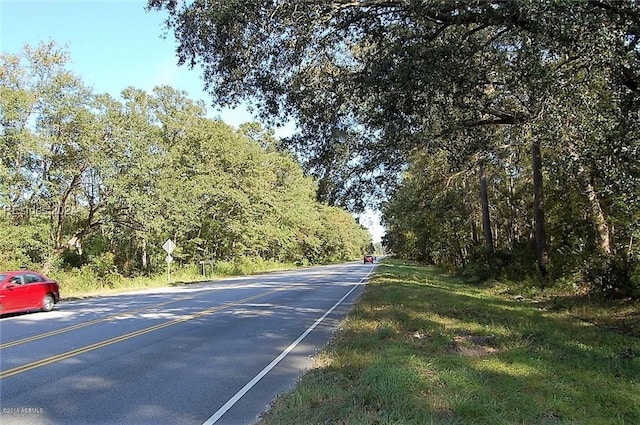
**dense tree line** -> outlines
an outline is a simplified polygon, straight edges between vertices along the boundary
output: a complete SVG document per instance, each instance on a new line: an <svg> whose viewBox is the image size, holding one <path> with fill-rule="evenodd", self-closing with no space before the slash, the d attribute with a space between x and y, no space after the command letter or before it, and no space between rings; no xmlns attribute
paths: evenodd
<svg viewBox="0 0 640 425"><path fill-rule="evenodd" d="M278 149L273 134L257 124L247 124L237 131L218 120L207 118L204 106L189 99L185 93L164 85L148 92L130 87L123 90L120 99L95 93L67 68L69 58L65 50L52 43L26 48L19 55L2 54L0 65L0 212L0 265L11 268L24 263L43 267L95 265L98 269L130 275L151 271L164 264L163 242L169 237L178 245L173 258L182 263L196 263L201 260L233 260L250 257L282 262L312 263L351 259L371 249L370 235L348 212L316 201L317 184L305 174L293 156Z"/></svg>
<svg viewBox="0 0 640 425"><path fill-rule="evenodd" d="M409 175L388 205L387 221L399 232L391 232L392 244L413 233L429 238L447 228L449 246L423 247L420 257L435 255L442 263L459 265L468 262L493 272L509 268L517 274L538 275L543 286L551 279L569 280L617 295L640 295L640 251L637 246L640 191L639 135L640 9L636 2L507 2L505 8L488 1L489 9L465 9L467 17L475 16L478 24L471 31L463 26L454 39L458 46L472 44L475 53L464 63L475 75L465 69L450 83L468 86L459 104L450 111L453 122L428 149L434 162L424 163L424 152L414 152ZM422 211L433 224L418 220L418 228L407 229L408 217L398 214L401 202L410 202L402 192L424 191L424 180L432 184L426 196L451 196L460 214L450 214L437 205L432 209L409 203L417 211ZM396 249L406 253L416 248L396 243ZM434 178L434 169L446 174L446 180ZM535 257L537 270L531 267ZM475 43L462 40L477 39Z"/></svg>
<svg viewBox="0 0 640 425"><path fill-rule="evenodd" d="M181 62L202 67L209 91L222 103L232 104L240 99L253 98L265 116L295 119L300 131L287 145L302 157L308 170L320 179L320 195L330 202L357 209L372 191L390 197L385 218L389 228L388 241L394 252L453 265L467 264L484 252L477 261L489 264L508 262L523 273L537 275L542 286L559 277L574 277L615 293L634 293L640 284L637 249L640 182L638 134L640 123L640 10L637 0L483 0L467 1L415 0L302 0L257 2L250 0L227 2L148 0L150 10L164 10L180 44L176 52Z"/></svg>
<svg viewBox="0 0 640 425"><path fill-rule="evenodd" d="M471 273L485 278L499 274L518 280L528 275L537 283L535 222L532 216L534 198L530 154L526 141L517 142L518 134L499 134L500 140L510 139L511 143L498 146L491 154L463 164L457 163L455 154L442 150L435 153L415 155L401 183L384 207L384 218L389 228L386 243L388 249L403 256L426 262L466 268ZM559 151L545 150L544 198L545 221L549 247L549 280L581 285L588 283L592 288L626 295L635 294L638 251L636 244L640 214L627 195L605 187L618 184L606 180L607 169L596 170L594 184L600 194L599 200L608 222L613 222L611 246L615 253L608 257L601 250L588 200L581 188L578 174ZM485 184L487 217L483 212L481 188Z"/></svg>

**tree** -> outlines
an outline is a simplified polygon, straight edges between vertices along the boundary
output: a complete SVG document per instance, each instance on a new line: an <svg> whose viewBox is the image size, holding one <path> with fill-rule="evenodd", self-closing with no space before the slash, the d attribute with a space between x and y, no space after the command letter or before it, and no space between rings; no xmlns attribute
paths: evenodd
<svg viewBox="0 0 640 425"><path fill-rule="evenodd" d="M56 91L56 80L60 81L71 77L64 68L69 58L53 42L36 48L26 45L23 54L17 55L2 54L0 70L0 115L2 124L0 128L1 142L2 179L0 179L0 201L5 209L9 210L15 222L19 223L30 208L31 194L37 192L38 182L33 179L34 170L37 166L33 153L39 144L34 134L35 121L45 106L45 96Z"/></svg>
<svg viewBox="0 0 640 425"><path fill-rule="evenodd" d="M3 55L2 90L7 100L3 107L3 120L6 124L3 136L3 159L9 159L5 166L8 171L7 203L10 210L15 211L16 207L29 207L48 214L50 227L51 255L45 269L65 250L78 244L82 237L94 230L99 225L95 218L98 205L102 198L97 178L101 154L104 148L93 112L93 95L78 78L65 69L68 58L64 51L51 42L33 49L27 45L22 55ZM78 204L88 207L88 215L84 219L80 215Z"/></svg>
<svg viewBox="0 0 640 425"><path fill-rule="evenodd" d="M160 247L168 237L179 243L173 257L185 264L211 259L239 261L246 257L285 262L321 262L358 257L370 242L367 232L346 213L316 202L317 183L307 176L291 154L281 151L271 133L249 123L239 133L220 121L207 118L204 106L188 98L186 93L163 85L149 92L129 87L124 89L119 100L105 94L96 95L65 67L69 56L53 43L27 49L19 55L3 55L0 70L2 137L0 224L4 249L0 251L0 262L14 266L26 263L40 263L42 267L88 267L103 277L115 272L131 275L154 270L165 255Z"/></svg>
<svg viewBox="0 0 640 425"><path fill-rule="evenodd" d="M416 149L447 145L457 140L456 133L465 129L501 126L520 126L530 145L533 170L538 263L542 278L546 282L548 256L544 217L542 154L545 148L555 149L560 142L548 125L554 113L568 110L547 107L560 105L560 93L571 90L583 92L590 82L573 77L582 70L602 69L610 92L619 91L628 99L638 99L638 24L640 14L635 1L563 1L535 2L486 0L477 2L369 1L302 1L257 3L248 1L210 3L199 0L181 5L171 0L149 0L149 8L169 12L168 25L176 30L179 62L202 66L208 88L218 102L233 104L243 98L254 98L265 116L294 116L301 130L292 145L306 154L309 166L332 202L355 206L360 204L344 200L371 187L397 183L398 172ZM606 219L597 207L597 194L586 185L583 191L590 202L602 248L606 254ZM567 159L582 158L567 152ZM475 152L487 149L476 145Z"/></svg>

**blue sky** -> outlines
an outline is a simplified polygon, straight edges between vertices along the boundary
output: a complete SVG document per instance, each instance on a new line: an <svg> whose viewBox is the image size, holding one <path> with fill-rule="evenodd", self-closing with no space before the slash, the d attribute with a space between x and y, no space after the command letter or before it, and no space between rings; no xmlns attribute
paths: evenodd
<svg viewBox="0 0 640 425"><path fill-rule="evenodd" d="M164 12L145 12L146 0L0 0L0 50L4 53L19 53L26 43L35 46L42 42L55 41L58 45L66 47L71 59L69 68L97 93L108 93L117 98L121 90L129 86L149 91L155 86L164 84L186 91L191 99L204 101L211 117L218 117L236 128L243 123L257 120L242 107L235 110L221 109L213 106L211 97L203 91L203 84L199 67L192 70L185 66L178 67L175 51L176 43L171 33L165 33L163 22L166 16ZM378 224L378 216L370 212L361 217L361 222L370 229L375 241L379 240L384 231ZM276 131L276 135L285 135L292 130L286 127Z"/></svg>
<svg viewBox="0 0 640 425"><path fill-rule="evenodd" d="M243 107L235 111L223 110L213 107L211 97L204 92L200 70L177 65L177 57L175 53L176 42L171 32L163 39L165 13L145 11L146 0L0 0L0 47L3 52L18 53L26 43L34 45L52 40L61 46L66 46L71 58L70 69L98 93L109 93L116 97L127 85L150 91L154 86L166 84L188 92L190 98L205 100L211 116L220 116L226 122L235 126L254 119Z"/></svg>

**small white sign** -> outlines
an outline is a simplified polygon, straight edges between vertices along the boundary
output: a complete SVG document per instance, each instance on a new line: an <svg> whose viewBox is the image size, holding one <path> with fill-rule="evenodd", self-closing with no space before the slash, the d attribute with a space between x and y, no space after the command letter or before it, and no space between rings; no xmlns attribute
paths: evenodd
<svg viewBox="0 0 640 425"><path fill-rule="evenodd" d="M171 255L167 255L167 258L166 256L165 261L168 263L166 264L170 264L173 260L173 257Z"/></svg>
<svg viewBox="0 0 640 425"><path fill-rule="evenodd" d="M174 250L176 246L174 242L170 239L167 239L163 245L162 248L168 253L166 254L171 254Z"/></svg>

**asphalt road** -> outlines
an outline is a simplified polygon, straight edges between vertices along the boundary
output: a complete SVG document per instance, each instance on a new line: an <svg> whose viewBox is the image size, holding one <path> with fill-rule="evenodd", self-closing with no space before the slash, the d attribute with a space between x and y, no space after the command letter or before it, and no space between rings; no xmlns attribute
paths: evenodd
<svg viewBox="0 0 640 425"><path fill-rule="evenodd" d="M299 376L312 364L312 356L325 345L360 293L375 265L354 263L222 280L113 296L61 302L53 312L15 315L0 319L0 424L11 424L119 424L252 424L277 395L293 387Z"/></svg>

